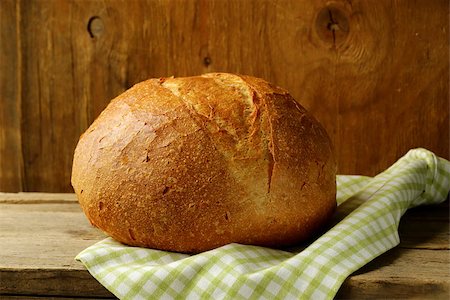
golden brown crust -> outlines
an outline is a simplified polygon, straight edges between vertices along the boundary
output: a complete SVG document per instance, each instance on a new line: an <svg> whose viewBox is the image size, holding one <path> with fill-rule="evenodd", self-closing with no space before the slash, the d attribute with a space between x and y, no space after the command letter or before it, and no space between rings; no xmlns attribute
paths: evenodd
<svg viewBox="0 0 450 300"><path fill-rule="evenodd" d="M213 73L195 77L152 79L138 84L113 100L81 138L75 151L71 183L90 222L124 244L184 252L199 252L232 242L280 247L294 244L311 236L330 216L335 208L335 160L330 141L323 127L285 91L258 78L221 73Z"/></svg>

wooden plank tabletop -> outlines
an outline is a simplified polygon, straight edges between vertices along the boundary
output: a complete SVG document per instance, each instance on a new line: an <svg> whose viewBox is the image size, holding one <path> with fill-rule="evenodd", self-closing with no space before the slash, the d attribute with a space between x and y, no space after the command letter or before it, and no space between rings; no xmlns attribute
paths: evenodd
<svg viewBox="0 0 450 300"><path fill-rule="evenodd" d="M52 194L32 193L0 194L0 298L23 299L35 299L35 297L96 298L113 298L112 294L97 282L80 263L73 259L82 250L105 237L105 235L90 225L81 210L73 194ZM449 299L450 291L449 200L440 205L415 208L407 212L402 219L399 230L401 241L400 245L379 257L352 275L345 281L338 294L338 298L394 298Z"/></svg>

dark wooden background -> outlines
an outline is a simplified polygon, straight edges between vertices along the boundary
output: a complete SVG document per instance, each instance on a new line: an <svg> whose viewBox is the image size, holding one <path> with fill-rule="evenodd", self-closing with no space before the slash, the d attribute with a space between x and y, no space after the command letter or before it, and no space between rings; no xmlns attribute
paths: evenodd
<svg viewBox="0 0 450 300"><path fill-rule="evenodd" d="M71 192L70 177L73 151L79 137L112 98L139 81L152 77L193 75L213 71L228 71L259 76L285 88L324 124L336 147L340 173L373 175L387 167L410 148L425 147L448 159L449 155L449 4L447 0L350 1L270 0L114 1L0 0L0 191L30 191Z"/></svg>

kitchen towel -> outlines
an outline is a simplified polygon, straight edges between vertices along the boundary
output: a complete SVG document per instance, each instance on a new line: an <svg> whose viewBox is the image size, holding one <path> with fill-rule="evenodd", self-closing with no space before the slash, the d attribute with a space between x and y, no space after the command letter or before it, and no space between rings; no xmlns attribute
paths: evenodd
<svg viewBox="0 0 450 300"><path fill-rule="evenodd" d="M231 244L209 251L194 255L189 255L123 245L110 238L105 239L81 252L76 258L83 263L92 275L104 286L120 299L197 299L201 298L216 299L332 299L347 276L363 266L378 256L399 244L398 226L401 216L410 208L425 204L436 204L444 201L449 191L450 163L425 149L412 149L388 169L375 177L337 175L337 198L338 206L334 225L309 245L300 249L281 250L237 244Z"/></svg>

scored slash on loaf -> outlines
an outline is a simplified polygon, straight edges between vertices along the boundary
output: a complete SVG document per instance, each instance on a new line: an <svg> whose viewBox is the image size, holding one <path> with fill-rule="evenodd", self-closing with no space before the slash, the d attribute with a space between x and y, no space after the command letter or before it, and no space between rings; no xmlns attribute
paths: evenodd
<svg viewBox="0 0 450 300"><path fill-rule="evenodd" d="M181 252L200 252L233 242L275 247L293 245L309 237L328 221L336 206L336 164L330 140L323 126L284 90L258 78L224 73L212 73L193 77L152 79L139 83L113 100L81 137L75 151L72 174L72 184L85 214L93 225L125 244Z"/></svg>

